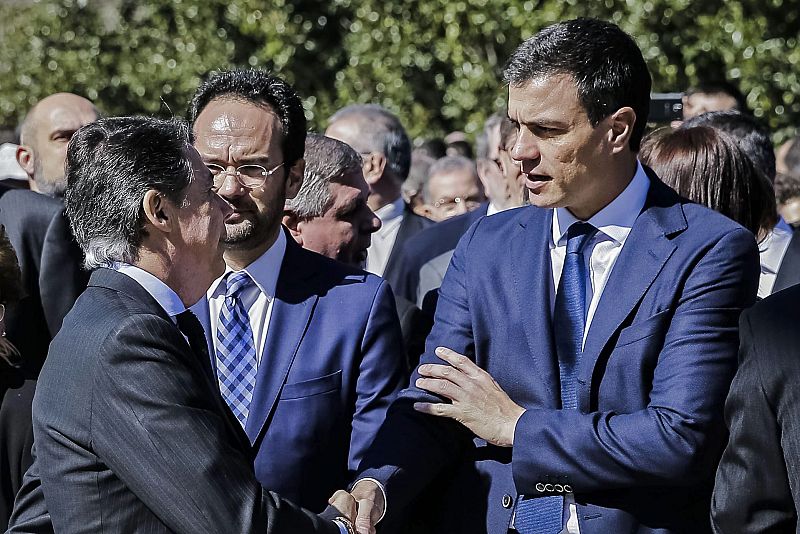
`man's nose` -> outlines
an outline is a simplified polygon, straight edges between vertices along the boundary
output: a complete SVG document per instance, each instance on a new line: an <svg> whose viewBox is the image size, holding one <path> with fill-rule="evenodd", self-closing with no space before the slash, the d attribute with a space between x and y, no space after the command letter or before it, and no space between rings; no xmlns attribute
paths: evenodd
<svg viewBox="0 0 800 534"><path fill-rule="evenodd" d="M235 172L230 172L226 170L222 172L216 177L215 182L219 183L221 179L221 183L219 186L217 191L220 196L224 198L234 198L242 196L247 193L247 189L239 183Z"/></svg>
<svg viewBox="0 0 800 534"><path fill-rule="evenodd" d="M526 128L521 128L517 135L514 145L510 152L511 156L517 163L534 160L538 160L541 156L538 145L538 141Z"/></svg>

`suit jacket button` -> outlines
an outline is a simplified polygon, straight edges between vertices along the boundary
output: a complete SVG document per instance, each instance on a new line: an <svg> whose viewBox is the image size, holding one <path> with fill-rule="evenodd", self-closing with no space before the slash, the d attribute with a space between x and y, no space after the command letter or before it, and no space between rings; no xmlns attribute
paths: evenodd
<svg viewBox="0 0 800 534"><path fill-rule="evenodd" d="M502 504L503 508L509 509L512 507L513 501L512 497L508 494L504 494L502 498Z"/></svg>
<svg viewBox="0 0 800 534"><path fill-rule="evenodd" d="M536 491L540 492L540 493L545 491L545 486L544 484L540 482L541 483L537 483L535 487Z"/></svg>

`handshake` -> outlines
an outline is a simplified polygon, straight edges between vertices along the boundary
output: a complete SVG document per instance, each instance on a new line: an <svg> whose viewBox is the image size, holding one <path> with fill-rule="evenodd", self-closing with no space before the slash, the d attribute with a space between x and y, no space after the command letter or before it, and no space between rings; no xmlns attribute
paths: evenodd
<svg viewBox="0 0 800 534"><path fill-rule="evenodd" d="M348 534L376 534L375 526L383 517L386 507L384 491L380 485L372 479L365 478L357 481L350 492L338 489L328 501L330 506L322 513L321 517L332 520L341 528L345 528Z"/></svg>

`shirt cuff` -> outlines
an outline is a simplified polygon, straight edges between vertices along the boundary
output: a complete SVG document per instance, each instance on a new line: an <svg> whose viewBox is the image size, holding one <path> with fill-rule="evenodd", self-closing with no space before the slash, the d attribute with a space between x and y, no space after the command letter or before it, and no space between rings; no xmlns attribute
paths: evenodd
<svg viewBox="0 0 800 534"><path fill-rule="evenodd" d="M353 484L351 490L355 488L360 482L365 481L369 481L375 483L378 487L383 497L384 506L380 517L377 521L376 524L380 522L385 516L388 508L388 502L384 486L381 482L373 478L366 477L358 480Z"/></svg>
<svg viewBox="0 0 800 534"><path fill-rule="evenodd" d="M349 534L347 529L345 526L338 522L335 522L336 526L339 528L340 534Z"/></svg>

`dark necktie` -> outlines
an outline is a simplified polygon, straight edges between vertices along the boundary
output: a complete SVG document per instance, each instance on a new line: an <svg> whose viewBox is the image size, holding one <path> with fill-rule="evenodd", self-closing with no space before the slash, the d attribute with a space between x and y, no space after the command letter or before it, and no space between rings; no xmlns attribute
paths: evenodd
<svg viewBox="0 0 800 534"><path fill-rule="evenodd" d="M214 377L204 330L201 324L195 315L188 309L175 316L179 328L188 340L190 347L200 361L202 367L207 376L214 382Z"/></svg>
<svg viewBox="0 0 800 534"><path fill-rule="evenodd" d="M583 250L587 242L596 232L596 228L587 223L579 222L573 224L567 231L567 248L563 268L556 295L553 324L559 368L562 409L577 409L577 397L576 374L578 370L582 352L582 346L585 324L586 271ZM563 496L555 495L520 500L517 506L514 523L516 530L522 534L557 534L563 529Z"/></svg>

